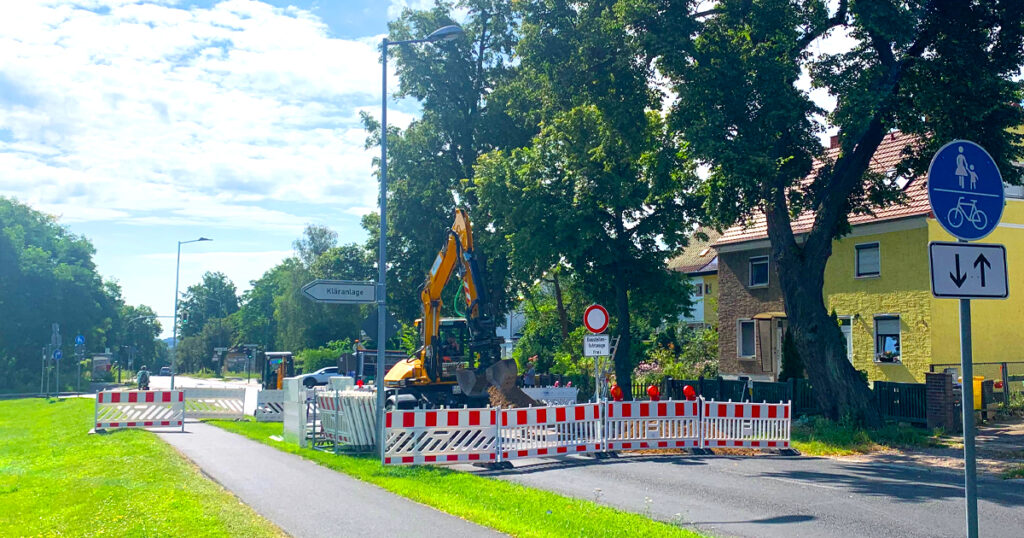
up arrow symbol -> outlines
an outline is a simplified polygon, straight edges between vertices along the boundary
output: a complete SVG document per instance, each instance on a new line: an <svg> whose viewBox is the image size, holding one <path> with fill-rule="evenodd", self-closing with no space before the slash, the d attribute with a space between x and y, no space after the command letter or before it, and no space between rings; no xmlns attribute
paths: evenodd
<svg viewBox="0 0 1024 538"><path fill-rule="evenodd" d="M986 286L986 281L985 272L986 266L991 269L991 264L984 255L985 254L981 253L974 262L973 266L980 269L981 282L981 286L984 287Z"/></svg>
<svg viewBox="0 0 1024 538"><path fill-rule="evenodd" d="M967 279L967 273L961 274L960 269L960 259L959 254L955 254L955 269L956 273L951 273L949 274L954 284L956 284L957 288L960 288Z"/></svg>

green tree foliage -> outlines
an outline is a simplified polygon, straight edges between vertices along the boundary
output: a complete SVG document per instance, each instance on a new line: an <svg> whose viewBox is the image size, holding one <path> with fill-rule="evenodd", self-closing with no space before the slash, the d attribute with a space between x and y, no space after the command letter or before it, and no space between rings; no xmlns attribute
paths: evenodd
<svg viewBox="0 0 1024 538"><path fill-rule="evenodd" d="M238 299L235 286L226 275L220 272L205 272L200 283L188 287L179 305L181 324L179 334L186 337L200 334L208 322L215 319L225 318L239 310Z"/></svg>
<svg viewBox="0 0 1024 538"><path fill-rule="evenodd" d="M157 363L158 357L157 342L162 329L155 312L150 307L143 305L136 306L122 305L119 310L119 316L122 328L122 337L118 343L119 348L132 348L134 352L134 367L144 364L152 369Z"/></svg>
<svg viewBox="0 0 1024 538"><path fill-rule="evenodd" d="M65 345L65 356L73 356L73 335L85 335L89 350L99 350L119 343L115 330L121 323L118 311L121 305L120 290L114 283L104 283L97 272L92 258L95 252L91 242L59 225L54 217L38 212L16 200L0 197L0 326L0 390L25 389L32 386L38 387L41 347L50 343L51 324L59 322ZM64 379L73 379L65 374Z"/></svg>
<svg viewBox="0 0 1024 538"><path fill-rule="evenodd" d="M781 369L778 377L779 381L786 381L790 379L795 379L804 378L804 372L805 368L798 351L792 332L786 331L783 338L782 347Z"/></svg>
<svg viewBox="0 0 1024 538"><path fill-rule="evenodd" d="M456 7L467 16L462 26L466 34L452 41L392 47L389 54L401 80L395 96L416 98L422 106L422 115L403 131L388 127L388 306L393 313L406 324L423 314L419 291L426 274L445 238L456 206L466 207L475 223L474 165L479 154L494 148L522 146L536 130L536 122L518 112L518 103L528 98L529 92L509 91L507 84L514 70L509 61L515 41L516 20L511 11L511 3L498 0L467 0L456 3L440 2L432 10L418 11L407 10L388 26L390 40L421 39L437 28L454 23L453 12ZM481 227L476 227L476 246L488 259L490 294L499 310L506 308L504 247ZM370 133L366 147L379 147L380 123L365 113L362 120ZM363 221L369 234L368 249L376 253L380 220L374 216Z"/></svg>
<svg viewBox="0 0 1024 538"><path fill-rule="evenodd" d="M722 0L710 6L694 0L621 0L617 10L629 24L633 38L678 94L670 122L687 141L693 156L711 169L705 188L708 222L729 226L763 210L792 332L823 410L833 419L849 413L877 426L880 420L867 388L845 357L845 347L839 328L830 320L820 293L832 241L849 231L847 214L868 212L873 205L900 202L903 192L885 176L865 174L875 150L892 128L922 137L920 146L909 148L896 173L920 173L937 147L954 138L972 139L989 149L1009 181L1019 183L1021 172L1010 164L1020 158L1020 136L1008 130L1023 122L1021 83L1014 80L1024 62L1024 3L1014 0L973 1L919 0L840 1L832 6L824 0ZM813 85L837 97L835 110L822 111L796 83L806 71ZM826 125L838 129L841 150L815 169L812 161L825 157L818 136ZM846 31L853 43L849 50L830 54L817 48L820 37ZM808 210L814 212L813 228L798 242L792 227L792 217Z"/></svg>
<svg viewBox="0 0 1024 538"><path fill-rule="evenodd" d="M237 336L237 329L229 318L215 318L207 321L198 335L184 337L179 340L176 354L177 368L183 372L197 372L203 369L219 371L223 365L222 362L213 360L217 355L214 349L220 347L229 348L235 343Z"/></svg>
<svg viewBox="0 0 1024 538"><path fill-rule="evenodd" d="M686 306L686 282L666 269L666 260L684 244L690 218L685 197L695 181L679 140L670 134L659 112L662 97L649 87L650 68L637 60L639 52L613 10L614 2L538 2L522 4L522 38L517 48L521 72L543 91L543 128L528 147L509 151L496 151L480 159L477 172L478 194L491 225L510 243L509 263L525 274L538 274L555 265L565 265L576 273L587 295L611 306L616 332L622 337L615 360L617 380L627 388L635 361L631 347L632 312L644 309L654 319L674 319Z"/></svg>
<svg viewBox="0 0 1024 538"><path fill-rule="evenodd" d="M345 339L343 340L335 340L315 349L306 349L298 353L296 366L301 367L302 373L310 373L329 366L337 366L339 357L352 351L352 345L350 340Z"/></svg>
<svg viewBox="0 0 1024 538"><path fill-rule="evenodd" d="M693 330L687 329L682 331L681 342L677 343L674 339L658 339L658 343L648 350L644 359L635 369L636 380L643 385L660 384L665 377L676 379L696 379L700 377L710 378L718 375L718 333L715 327Z"/></svg>

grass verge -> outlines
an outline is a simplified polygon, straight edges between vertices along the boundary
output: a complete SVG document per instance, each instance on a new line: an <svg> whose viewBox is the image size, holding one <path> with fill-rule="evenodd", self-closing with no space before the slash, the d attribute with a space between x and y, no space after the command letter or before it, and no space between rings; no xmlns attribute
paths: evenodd
<svg viewBox="0 0 1024 538"><path fill-rule="evenodd" d="M1002 475L1002 479L1024 479L1024 464L1019 464L1005 471Z"/></svg>
<svg viewBox="0 0 1024 538"><path fill-rule="evenodd" d="M0 529L17 536L89 536L93 535L140 536L283 536L282 532L213 482L206 479L173 449L150 432L138 430L123 430L104 435L88 435L95 403L82 397L61 400L24 399L0 402L0 507Z"/></svg>
<svg viewBox="0 0 1024 538"><path fill-rule="evenodd" d="M271 440L270 435L282 435L282 423L210 421L214 425L290 453L298 455L405 497L451 514L512 535L528 537L563 537L568 536L599 537L702 536L687 529L595 503L494 479L439 467L423 466L408 467L382 466L376 458L345 455L336 455Z"/></svg>
<svg viewBox="0 0 1024 538"><path fill-rule="evenodd" d="M868 453L888 448L913 448L946 447L953 446L939 434L915 427L890 424L880 429L870 430L846 425L818 417L812 420L799 420L794 422L791 431L791 445L805 455L818 456L837 456Z"/></svg>

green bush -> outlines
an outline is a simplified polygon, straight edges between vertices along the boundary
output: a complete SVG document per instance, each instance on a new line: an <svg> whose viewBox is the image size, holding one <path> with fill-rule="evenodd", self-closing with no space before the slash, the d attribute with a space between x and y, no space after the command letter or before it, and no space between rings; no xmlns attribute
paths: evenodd
<svg viewBox="0 0 1024 538"><path fill-rule="evenodd" d="M666 377L677 379L695 379L699 377L711 378L718 376L718 334L716 328L707 328L688 332L677 354L674 342L668 342L665 347L655 346L648 350L644 359L634 370L634 376L636 381L645 385L658 384Z"/></svg>
<svg viewBox="0 0 1024 538"><path fill-rule="evenodd" d="M331 341L325 346L315 349L306 349L299 352L296 357L296 367L301 369L301 373L311 373L325 367L337 365L339 357L343 354L351 351L351 344L349 339Z"/></svg>

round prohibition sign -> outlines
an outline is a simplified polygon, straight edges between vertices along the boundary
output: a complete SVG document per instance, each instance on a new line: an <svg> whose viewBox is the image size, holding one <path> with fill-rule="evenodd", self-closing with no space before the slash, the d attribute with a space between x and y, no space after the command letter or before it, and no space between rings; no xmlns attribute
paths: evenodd
<svg viewBox="0 0 1024 538"><path fill-rule="evenodd" d="M609 321L609 315L607 311L603 306L595 304L587 308L584 315L584 324L589 331L596 334L603 333L607 328Z"/></svg>

